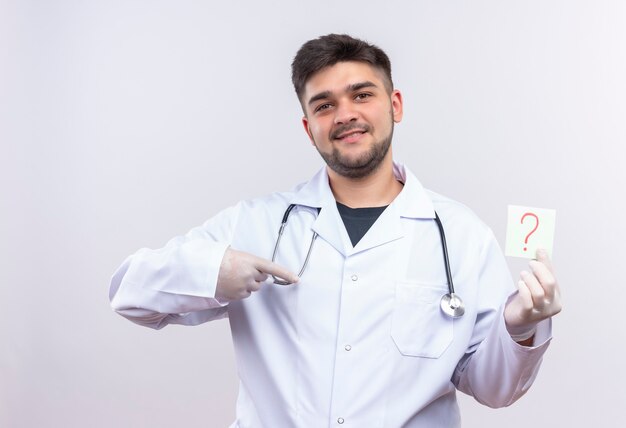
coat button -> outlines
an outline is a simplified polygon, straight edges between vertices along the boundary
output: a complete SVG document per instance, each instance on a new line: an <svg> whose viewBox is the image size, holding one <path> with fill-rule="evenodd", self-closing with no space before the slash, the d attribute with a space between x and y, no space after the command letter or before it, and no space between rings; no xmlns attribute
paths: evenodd
<svg viewBox="0 0 626 428"><path fill-rule="evenodd" d="M355 274L354 274L351 276L351 280L355 282L358 280L358 276Z"/></svg>
<svg viewBox="0 0 626 428"><path fill-rule="evenodd" d="M339 424L343 424L344 423L344 419L340 417L340 418L337 419L337 423Z"/></svg>
<svg viewBox="0 0 626 428"><path fill-rule="evenodd" d="M352 349L351 345L347 345L343 348L347 351L350 351Z"/></svg>

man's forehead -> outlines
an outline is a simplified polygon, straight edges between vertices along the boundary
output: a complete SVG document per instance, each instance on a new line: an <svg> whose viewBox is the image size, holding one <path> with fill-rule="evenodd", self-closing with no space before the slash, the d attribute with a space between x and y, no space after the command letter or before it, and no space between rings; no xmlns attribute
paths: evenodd
<svg viewBox="0 0 626 428"><path fill-rule="evenodd" d="M384 87L384 82L385 78L382 71L367 63L350 61L348 62L340 62L324 68L311 75L305 84L305 99L307 100L312 96L320 92L329 92L331 93L349 91L355 85L364 82L370 82L379 87Z"/></svg>

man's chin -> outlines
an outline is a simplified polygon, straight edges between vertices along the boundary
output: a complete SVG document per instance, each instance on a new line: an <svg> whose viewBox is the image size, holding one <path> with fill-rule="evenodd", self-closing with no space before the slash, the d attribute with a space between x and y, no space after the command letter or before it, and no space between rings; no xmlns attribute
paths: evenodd
<svg viewBox="0 0 626 428"><path fill-rule="evenodd" d="M359 145L348 147L335 146L330 153L323 153L316 144L318 151L330 169L339 175L348 178L363 178L368 176L377 170L384 160L390 147L391 139L391 135L389 138L378 144L372 145L366 151L363 146Z"/></svg>
<svg viewBox="0 0 626 428"><path fill-rule="evenodd" d="M351 160L340 160L334 159L332 160L327 160L326 162L329 168L339 175L348 178L362 178L366 177L375 171L380 164L373 159L365 160L361 159Z"/></svg>

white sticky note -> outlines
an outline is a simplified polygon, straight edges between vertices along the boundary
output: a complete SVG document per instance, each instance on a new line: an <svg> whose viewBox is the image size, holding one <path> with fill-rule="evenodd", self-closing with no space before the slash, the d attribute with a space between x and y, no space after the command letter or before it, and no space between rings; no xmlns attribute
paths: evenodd
<svg viewBox="0 0 626 428"><path fill-rule="evenodd" d="M505 253L507 256L522 257L531 259L536 257L536 250L539 248L545 248L551 258L552 254L554 237L556 210L548 209L510 205L508 207L508 220Z"/></svg>

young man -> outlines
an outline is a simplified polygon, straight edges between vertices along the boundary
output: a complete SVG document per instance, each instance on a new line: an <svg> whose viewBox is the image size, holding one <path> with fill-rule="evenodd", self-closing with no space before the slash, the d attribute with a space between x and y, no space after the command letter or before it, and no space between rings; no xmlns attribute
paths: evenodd
<svg viewBox="0 0 626 428"><path fill-rule="evenodd" d="M391 146L394 124L402 120L402 95L393 88L389 59L381 49L348 36L330 34L303 44L292 64L293 82L304 112L303 127L328 166L296 190L238 203L158 250L143 249L127 259L113 276L110 295L113 309L134 322L157 329L169 324L196 324L227 316L231 324L240 380L236 427L459 427L461 421L454 391L460 390L493 407L509 405L526 392L535 377L550 338L550 317L560 311L560 293L545 252L529 264L532 272L523 272L515 293L505 260L491 231L464 206L424 189L406 167L393 162ZM455 294L450 297L437 216L443 222ZM294 204L278 246L278 230L290 205Z"/></svg>

